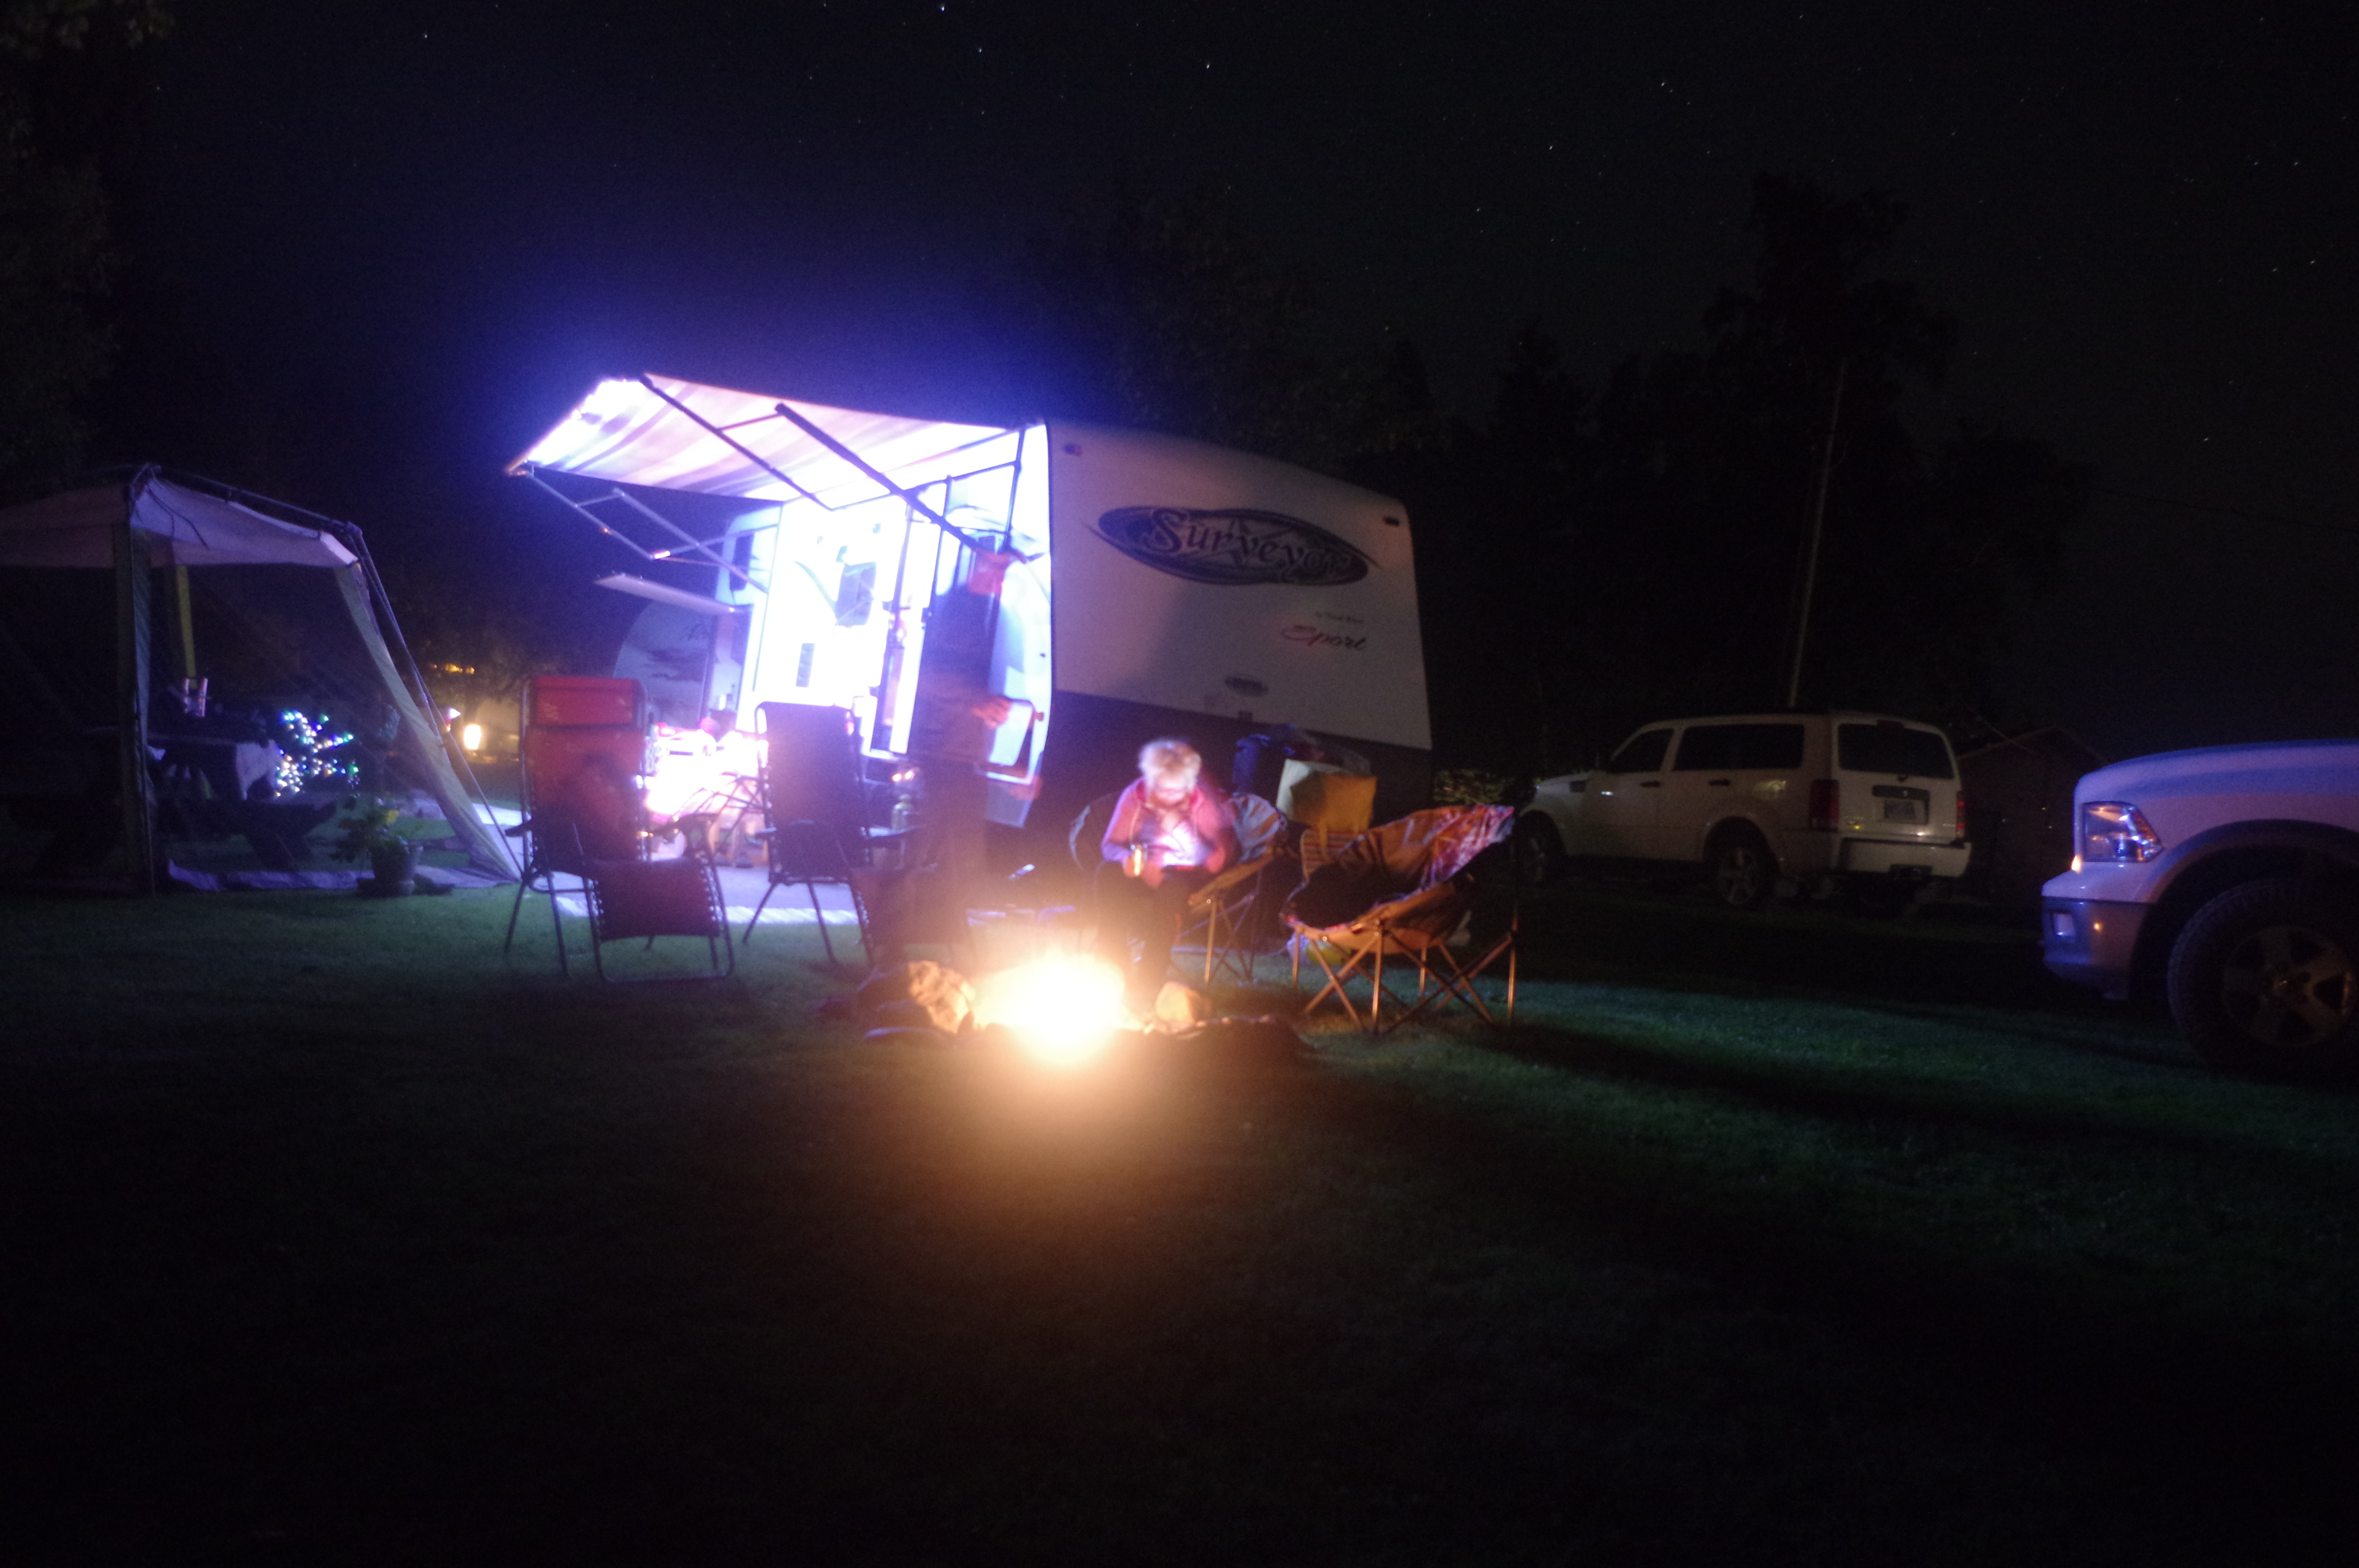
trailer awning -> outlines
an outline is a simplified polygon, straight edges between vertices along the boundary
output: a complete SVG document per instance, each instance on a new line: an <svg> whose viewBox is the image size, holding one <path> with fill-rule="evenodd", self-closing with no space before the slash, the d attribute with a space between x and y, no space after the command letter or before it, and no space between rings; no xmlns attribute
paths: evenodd
<svg viewBox="0 0 2359 1568"><path fill-rule="evenodd" d="M848 410L650 375L603 380L560 421L508 468L515 475L539 469L637 485L777 502L810 497L832 508L886 493L877 481L796 420L798 415L900 487L910 490L1012 458L1016 430Z"/></svg>
<svg viewBox="0 0 2359 1568"><path fill-rule="evenodd" d="M731 604L708 595L695 593L628 574L612 574L593 580L594 585L716 618L739 612L744 607Z"/></svg>

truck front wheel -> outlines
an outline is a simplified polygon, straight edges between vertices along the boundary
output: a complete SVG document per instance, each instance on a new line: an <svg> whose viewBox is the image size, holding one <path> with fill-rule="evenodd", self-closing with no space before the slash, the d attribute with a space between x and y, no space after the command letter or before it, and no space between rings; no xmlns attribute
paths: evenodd
<svg viewBox="0 0 2359 1568"><path fill-rule="evenodd" d="M2198 1054L2218 1067L2281 1076L2313 1076L2347 1067L2359 1053L2359 917L2349 900L2316 883L2288 878L2246 883L2219 894L2198 910L2172 948L2168 973L2169 1000L2175 1022Z"/></svg>
<svg viewBox="0 0 2359 1568"><path fill-rule="evenodd" d="M1537 887L1554 881L1564 874L1568 861L1560 836L1552 822L1539 813L1528 813L1518 819L1514 832L1513 851L1516 873L1525 886Z"/></svg>

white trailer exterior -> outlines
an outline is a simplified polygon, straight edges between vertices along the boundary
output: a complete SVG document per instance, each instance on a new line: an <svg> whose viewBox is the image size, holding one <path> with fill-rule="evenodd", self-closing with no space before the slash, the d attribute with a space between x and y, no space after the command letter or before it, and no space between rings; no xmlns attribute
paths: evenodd
<svg viewBox="0 0 2359 1568"><path fill-rule="evenodd" d="M647 557L707 568L710 595L621 576L602 580L655 600L625 657L670 672L677 700L749 713L762 701L799 702L852 709L868 755L886 762L904 754L929 603L962 580L972 543L1007 544L1023 557L1001 592L992 682L1016 706L992 752L994 820L1060 828L1072 808L1130 778L1137 745L1160 733L1189 735L1219 777L1239 736L1288 723L1343 741L1376 761L1386 810L1422 804L1430 743L1409 518L1397 501L1274 460L1180 438L1056 420L1009 429L860 413L650 376L603 382L514 464ZM658 495L549 483L550 473L745 503L734 515L684 527Z"/></svg>

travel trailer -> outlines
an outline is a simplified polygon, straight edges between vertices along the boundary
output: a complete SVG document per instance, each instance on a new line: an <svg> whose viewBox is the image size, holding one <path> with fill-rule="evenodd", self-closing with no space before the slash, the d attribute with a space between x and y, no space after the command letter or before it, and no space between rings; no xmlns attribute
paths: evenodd
<svg viewBox="0 0 2359 1568"><path fill-rule="evenodd" d="M599 580L651 600L626 641L614 672L644 680L663 716L685 725L717 708L751 716L766 701L841 707L853 713L865 756L886 772L906 755L930 602L962 584L973 549L1017 554L997 601L992 681L1012 705L989 762L993 821L1060 831L1080 806L1134 777L1137 747L1162 733L1190 737L1223 780L1240 738L1291 724L1367 756L1380 780L1380 814L1424 804L1430 743L1409 520L1398 502L1277 461L1168 436L1054 421L1006 428L843 410L651 375L603 381L512 466L647 560L702 568L702 589L623 573Z"/></svg>

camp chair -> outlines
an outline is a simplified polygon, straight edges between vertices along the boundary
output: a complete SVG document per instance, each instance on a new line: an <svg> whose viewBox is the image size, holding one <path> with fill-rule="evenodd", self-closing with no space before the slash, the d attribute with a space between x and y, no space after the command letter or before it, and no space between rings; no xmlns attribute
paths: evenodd
<svg viewBox="0 0 2359 1568"><path fill-rule="evenodd" d="M1103 840L1122 791L1116 790L1106 793L1090 803L1074 818L1068 830L1068 846L1074 865L1082 877L1082 892L1086 897L1090 881L1103 858Z"/></svg>
<svg viewBox="0 0 2359 1568"><path fill-rule="evenodd" d="M1276 805L1280 814L1301 828L1296 847L1306 877L1327 862L1335 851L1370 827L1377 780L1371 776L1346 773L1330 764L1290 759L1284 763Z"/></svg>
<svg viewBox="0 0 2359 1568"><path fill-rule="evenodd" d="M1513 1023L1517 914L1512 910L1503 931L1468 942L1463 952L1452 945L1473 929L1479 874L1473 862L1511 838L1515 812L1505 806L1458 806L1420 811L1364 834L1341 849L1287 901L1285 914L1292 936L1297 982L1307 953L1326 977L1306 1012L1333 996L1354 1022L1371 1033L1399 1026L1428 1009L1457 1000L1491 1024L1499 1023L1472 982L1503 957L1506 961L1506 1022ZM1386 957L1408 960L1394 968L1395 985L1413 972L1417 989L1408 996L1387 987ZM1348 989L1354 978L1366 980L1365 1013ZM1386 1022L1385 1005L1389 1000L1399 1010Z"/></svg>
<svg viewBox="0 0 2359 1568"><path fill-rule="evenodd" d="M545 676L526 681L520 702L521 791L524 819L507 834L522 840L524 871L512 908L503 951L512 949L522 903L531 892L548 895L561 972L570 972L558 895L564 890L586 897L592 863L638 860L643 853L642 806L636 780L644 767L649 709L640 683L625 679ZM560 890L560 879L571 879L572 889Z"/></svg>
<svg viewBox="0 0 2359 1568"><path fill-rule="evenodd" d="M710 965L702 978L723 978L734 971L734 955L716 869L709 856L694 846L679 859L659 860L592 860L584 889L589 905L593 959L601 979L612 981L691 978L670 973L624 976L609 972L603 956L609 944L643 937L651 951L660 936L704 937Z"/></svg>
<svg viewBox="0 0 2359 1568"><path fill-rule="evenodd" d="M628 976L609 971L604 950L614 942L644 937L650 951L662 935L704 938L708 966L698 978L721 978L734 971L734 957L715 869L702 853L658 862L646 860L646 815L636 779L644 765L649 708L637 681L606 677L539 676L527 682L522 699L521 749L525 819L508 832L523 840L525 871L512 911L504 952L512 947L522 902L527 891L548 894L561 974L571 971L559 895L573 892L588 905L592 962L600 978L610 981L689 978L671 972Z"/></svg>
<svg viewBox="0 0 2359 1568"><path fill-rule="evenodd" d="M1240 847L1240 862L1217 875L1190 898L1176 946L1201 946L1205 955L1204 979L1208 987L1224 971L1250 982L1259 957L1284 946L1284 927L1277 914L1283 900L1301 881L1291 826L1272 804L1248 793L1231 796Z"/></svg>
<svg viewBox="0 0 2359 1568"><path fill-rule="evenodd" d="M866 806L851 712L842 708L771 702L759 705L760 724L765 744L758 785L766 826L751 836L765 845L768 884L749 922L745 938L749 944L761 913L779 886L804 885L831 964L837 962L817 892L818 885L842 885L849 891L862 943L873 955L875 948L866 891L871 858Z"/></svg>

